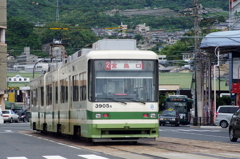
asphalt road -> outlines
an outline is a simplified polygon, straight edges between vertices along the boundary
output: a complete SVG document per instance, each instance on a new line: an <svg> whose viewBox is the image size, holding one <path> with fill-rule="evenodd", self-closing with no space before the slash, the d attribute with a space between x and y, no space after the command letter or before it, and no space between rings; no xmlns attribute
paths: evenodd
<svg viewBox="0 0 240 159"><path fill-rule="evenodd" d="M0 126L0 143L1 147L0 154L0 159L79 159L83 158L88 159L119 159L116 157L97 152L87 150L77 147L67 145L37 137L27 135L19 132L23 130L30 130L29 123L6 123Z"/></svg>
<svg viewBox="0 0 240 159"><path fill-rule="evenodd" d="M105 149L101 151L97 152L92 149L88 150L80 147L70 146L53 140L49 140L45 138L32 136L25 133L22 131L31 131L29 123L24 123L6 123L0 126L0 142L1 146L0 155L0 159L79 159L83 158L88 159L110 159L129 158L125 156L119 157L108 155L104 153ZM162 137L169 137L173 138L186 139L206 141L216 141L221 143L239 144L240 141L234 143L230 142L228 135L228 129L224 129L219 127L213 126L209 127L207 126L197 127L193 127L189 125L180 125L179 127L171 126L163 126L159 127L160 135ZM171 158L167 154L163 154L163 156L159 155L158 159L159 158ZM187 156L192 157L192 154L184 153L182 158L186 158ZM144 157L147 158L155 158L153 157ZM181 154L177 154L179 158ZM140 156L141 159L145 156ZM165 155L169 157L162 157Z"/></svg>
<svg viewBox="0 0 240 159"><path fill-rule="evenodd" d="M179 127L171 126L162 126L159 128L160 134L160 136L164 137L168 137L186 139L196 140L207 141L215 141L219 142L232 143L229 139L228 128L223 128L216 126L205 126L197 127L189 125L180 125ZM239 141L236 143L240 143L240 139Z"/></svg>

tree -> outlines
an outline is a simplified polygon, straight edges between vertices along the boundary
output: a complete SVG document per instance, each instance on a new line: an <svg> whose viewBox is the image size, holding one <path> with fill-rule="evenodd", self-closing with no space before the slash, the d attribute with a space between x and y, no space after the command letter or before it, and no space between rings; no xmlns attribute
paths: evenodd
<svg viewBox="0 0 240 159"><path fill-rule="evenodd" d="M164 109L164 107L163 106L166 100L166 97L162 95L159 95L159 111L165 110Z"/></svg>
<svg viewBox="0 0 240 159"><path fill-rule="evenodd" d="M8 45L8 49L10 50L14 50L13 55L19 55L22 51L24 49L22 48L27 46L34 50L35 49L39 50L41 47L41 42L39 36L33 31L34 25L30 23L29 23L24 19L21 18L8 16L8 28L6 31L6 40Z"/></svg>
<svg viewBox="0 0 240 159"><path fill-rule="evenodd" d="M42 45L43 44L51 43L54 40L52 39L57 39L64 40L69 46L66 47L69 53L67 54L71 54L78 50L79 50L85 46L85 45L94 43L95 42L99 39L98 38L91 30L86 27L82 26L69 26L65 24L58 22L53 22L48 24L38 31L38 33L41 38ZM48 28L68 28L68 30L52 30Z"/></svg>

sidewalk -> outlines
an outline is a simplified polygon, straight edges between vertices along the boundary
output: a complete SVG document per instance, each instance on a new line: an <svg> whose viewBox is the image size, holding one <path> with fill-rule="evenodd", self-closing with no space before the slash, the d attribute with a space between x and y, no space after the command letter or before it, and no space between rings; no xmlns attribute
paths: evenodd
<svg viewBox="0 0 240 159"><path fill-rule="evenodd" d="M193 125L193 120L191 117L190 123L190 127L203 128L223 128L220 126L216 126L215 124L209 125Z"/></svg>
<svg viewBox="0 0 240 159"><path fill-rule="evenodd" d="M200 128L222 128L220 126L216 126L206 125L199 126L201 125L197 126L191 125L189 126L191 127L195 128L193 127Z"/></svg>

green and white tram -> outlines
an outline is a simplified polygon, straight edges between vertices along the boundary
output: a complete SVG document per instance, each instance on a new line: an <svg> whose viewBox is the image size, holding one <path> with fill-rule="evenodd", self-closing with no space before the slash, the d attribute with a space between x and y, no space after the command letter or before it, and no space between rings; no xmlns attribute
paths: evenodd
<svg viewBox="0 0 240 159"><path fill-rule="evenodd" d="M93 48L87 53L48 72L41 76L36 78L31 81L31 111L32 115L31 122L31 129L43 132L51 132L59 134L72 135L76 137L89 139L95 142L128 141L153 140L159 136L158 115L158 58L156 54L150 51L141 51L136 49L132 49L131 42L135 45L135 41L129 40L111 39L113 40L101 40L95 43ZM73 58L79 53L72 55Z"/></svg>

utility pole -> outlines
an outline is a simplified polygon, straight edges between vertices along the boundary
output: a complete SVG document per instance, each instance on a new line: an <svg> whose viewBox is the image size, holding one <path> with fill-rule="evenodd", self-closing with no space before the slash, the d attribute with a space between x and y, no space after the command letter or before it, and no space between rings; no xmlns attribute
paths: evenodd
<svg viewBox="0 0 240 159"><path fill-rule="evenodd" d="M199 51L199 30L199 22L198 9L199 5L198 4L198 0L194 0L194 25L195 43L194 47L195 71L195 120L194 124L197 125L200 123L201 125L203 118L203 109L202 92L202 80L200 79L204 78L202 72L202 60L201 55Z"/></svg>

